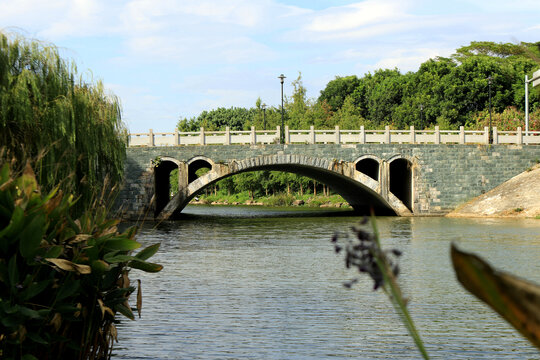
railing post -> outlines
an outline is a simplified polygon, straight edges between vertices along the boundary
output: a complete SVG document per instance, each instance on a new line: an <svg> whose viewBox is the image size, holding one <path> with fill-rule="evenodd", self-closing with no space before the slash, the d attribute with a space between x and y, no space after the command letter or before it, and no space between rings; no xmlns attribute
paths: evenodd
<svg viewBox="0 0 540 360"><path fill-rule="evenodd" d="M523 134L522 129L523 128L519 127L517 129L517 144L519 145L523 144Z"/></svg>
<svg viewBox="0 0 540 360"><path fill-rule="evenodd" d="M226 126L225 135L225 139L224 143L225 145L229 145L231 144L230 127L228 126Z"/></svg>
<svg viewBox="0 0 540 360"><path fill-rule="evenodd" d="M290 142L290 134L288 125L285 125L285 144L289 144Z"/></svg>
<svg viewBox="0 0 540 360"><path fill-rule="evenodd" d="M363 124L360 128L360 142L361 144L365 144L366 142L366 135L365 130Z"/></svg>
<svg viewBox="0 0 540 360"><path fill-rule="evenodd" d="M440 130L439 126L435 126L435 135L434 144L440 144L441 137L440 134Z"/></svg>
<svg viewBox="0 0 540 360"><path fill-rule="evenodd" d="M335 144L340 144L341 137L340 134L340 130L339 125L336 125L335 128Z"/></svg>
<svg viewBox="0 0 540 360"><path fill-rule="evenodd" d="M148 146L152 147L155 146L154 139L153 129L149 129L149 135Z"/></svg>
<svg viewBox="0 0 540 360"><path fill-rule="evenodd" d="M200 145L205 145L205 139L204 128L202 127L200 127Z"/></svg>
<svg viewBox="0 0 540 360"><path fill-rule="evenodd" d="M251 126L251 145L255 145L256 143L256 138L255 127L253 126Z"/></svg>
<svg viewBox="0 0 540 360"><path fill-rule="evenodd" d="M465 137L464 126L460 126L459 131L459 144L465 144Z"/></svg>
<svg viewBox="0 0 540 360"><path fill-rule="evenodd" d="M279 144L281 137L281 127L278 125L277 124L276 131L276 137L278 141Z"/></svg>
<svg viewBox="0 0 540 360"><path fill-rule="evenodd" d="M484 127L484 142L485 144L489 144L489 140L490 136L489 131L490 133L489 127L485 126L487 127Z"/></svg>
<svg viewBox="0 0 540 360"><path fill-rule="evenodd" d="M416 137L415 130L414 126L410 126L410 142L411 144L415 144L416 142Z"/></svg>
<svg viewBox="0 0 540 360"><path fill-rule="evenodd" d="M314 125L310 126L310 135L309 140L310 138L309 143L311 144L315 144L315 135L314 126L312 126Z"/></svg>
<svg viewBox="0 0 540 360"><path fill-rule="evenodd" d="M178 128L175 129L174 138L174 145L176 146L180 145L180 138Z"/></svg>
<svg viewBox="0 0 540 360"><path fill-rule="evenodd" d="M498 134L497 127L493 127L493 144L498 144Z"/></svg>
<svg viewBox="0 0 540 360"><path fill-rule="evenodd" d="M386 144L390 144L391 142L390 128L389 126L385 126L385 142Z"/></svg>

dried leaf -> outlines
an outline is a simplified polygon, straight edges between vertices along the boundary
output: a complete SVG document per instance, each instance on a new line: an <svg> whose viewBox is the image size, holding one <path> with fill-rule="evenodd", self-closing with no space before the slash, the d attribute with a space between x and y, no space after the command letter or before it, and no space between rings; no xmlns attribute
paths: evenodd
<svg viewBox="0 0 540 360"><path fill-rule="evenodd" d="M112 338L117 342L118 342L118 334L117 329L114 324L110 324L109 329L109 333Z"/></svg>
<svg viewBox="0 0 540 360"><path fill-rule="evenodd" d="M540 286L493 268L486 262L476 255L460 251L452 243L451 252L452 261L458 279L465 288L481 300L485 302L490 306L514 327L533 344L540 349Z"/></svg>
<svg viewBox="0 0 540 360"><path fill-rule="evenodd" d="M137 297L137 301L136 305L139 317L139 318L141 317L142 303L142 295L141 280L139 279L136 281L138 282Z"/></svg>
<svg viewBox="0 0 540 360"><path fill-rule="evenodd" d="M92 237L92 235L86 234L78 234L72 239L68 241L69 244L73 244L78 243L85 241L86 241Z"/></svg>
<svg viewBox="0 0 540 360"><path fill-rule="evenodd" d="M105 306L102 300L100 299L98 299L98 303L101 311L102 313L102 319L104 318L105 314L105 313L109 313L114 319L114 312L109 307Z"/></svg>
<svg viewBox="0 0 540 360"><path fill-rule="evenodd" d="M55 313L55 314L49 323L49 325L52 325L57 333L59 331L62 322L62 318L60 313Z"/></svg>
<svg viewBox="0 0 540 360"><path fill-rule="evenodd" d="M90 274L91 272L91 267L87 265L77 264L65 259L51 258L47 258L46 260L52 263L58 267L59 268L66 271L73 271L77 272L81 274Z"/></svg>

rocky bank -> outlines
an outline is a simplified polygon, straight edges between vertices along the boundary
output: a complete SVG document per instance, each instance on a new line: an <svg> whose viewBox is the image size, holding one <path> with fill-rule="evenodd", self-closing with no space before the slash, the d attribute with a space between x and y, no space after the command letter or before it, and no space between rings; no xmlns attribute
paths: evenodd
<svg viewBox="0 0 540 360"><path fill-rule="evenodd" d="M484 194L471 200L447 215L453 217L540 217L540 163Z"/></svg>

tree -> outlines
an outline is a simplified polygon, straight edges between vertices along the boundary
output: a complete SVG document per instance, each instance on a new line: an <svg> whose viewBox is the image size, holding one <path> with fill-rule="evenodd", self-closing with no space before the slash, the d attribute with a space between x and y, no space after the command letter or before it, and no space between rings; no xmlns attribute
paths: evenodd
<svg viewBox="0 0 540 360"><path fill-rule="evenodd" d="M297 79L292 82L294 89L292 97L292 101L287 97L284 107L285 106L287 118L287 125L292 129L299 129L304 121L304 118L309 106L308 101L306 95L307 91L303 84L300 71Z"/></svg>
<svg viewBox="0 0 540 360"><path fill-rule="evenodd" d="M331 111L336 111L340 109L343 105L347 97L351 95L360 84L360 81L355 74L350 76L342 77L336 76L335 80L331 80L321 92L319 97L317 101L320 103L325 102L329 105Z"/></svg>
<svg viewBox="0 0 540 360"><path fill-rule="evenodd" d="M80 199L74 210L80 211L90 204L107 185L118 185L122 179L127 142L127 130L121 118L120 102L115 96L106 92L102 82L85 80L75 72L75 65L61 58L56 47L15 36L11 38L0 32L0 143L5 149L1 161L10 161L15 157L23 166L27 160L34 160L38 179L43 191L49 191L59 185L64 192L77 194Z"/></svg>

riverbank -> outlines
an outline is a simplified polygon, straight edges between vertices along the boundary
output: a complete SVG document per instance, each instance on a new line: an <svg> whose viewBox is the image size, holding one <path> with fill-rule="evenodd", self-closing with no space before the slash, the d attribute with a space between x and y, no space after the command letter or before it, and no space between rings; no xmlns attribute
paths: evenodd
<svg viewBox="0 0 540 360"><path fill-rule="evenodd" d="M204 195L194 199L189 203L192 205L238 205L261 206L289 206L308 207L331 208L339 208L350 209L351 207L340 195L316 196L312 194L299 195L287 194L280 194L272 196L260 197L252 199L246 194L241 193L230 195L218 194L216 195Z"/></svg>
<svg viewBox="0 0 540 360"><path fill-rule="evenodd" d="M447 215L449 217L504 217L527 218L540 218L540 164L537 164L526 171L518 175L488 192L469 201Z"/></svg>

